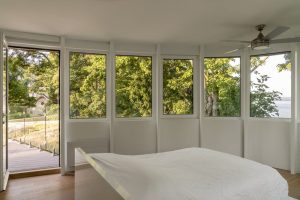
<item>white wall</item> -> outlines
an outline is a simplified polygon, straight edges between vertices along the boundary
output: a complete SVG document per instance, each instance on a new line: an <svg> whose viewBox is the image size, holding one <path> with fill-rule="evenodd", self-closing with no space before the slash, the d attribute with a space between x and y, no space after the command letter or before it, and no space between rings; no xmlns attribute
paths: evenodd
<svg viewBox="0 0 300 200"><path fill-rule="evenodd" d="M173 150L185 148L190 147L198 147L200 138L199 131L199 120L197 119L160 119L158 125L158 151L160 152Z"/></svg>
<svg viewBox="0 0 300 200"><path fill-rule="evenodd" d="M245 157L249 159L281 169L290 169L290 129L291 125L290 121L274 120L261 120L254 119L248 120L245 124Z"/></svg>
<svg viewBox="0 0 300 200"><path fill-rule="evenodd" d="M145 121L133 121L127 120L125 121L115 121L113 125L114 127L114 132L112 136L113 144L113 150L115 153L126 154L139 154L156 153L156 124L153 120Z"/></svg>
<svg viewBox="0 0 300 200"><path fill-rule="evenodd" d="M229 119L223 118L214 118L210 119L208 118L204 118L201 128L201 147L203 147L211 149L228 153L239 156L243 156L243 139L242 120L238 119L239 118L234 119L228 118Z"/></svg>

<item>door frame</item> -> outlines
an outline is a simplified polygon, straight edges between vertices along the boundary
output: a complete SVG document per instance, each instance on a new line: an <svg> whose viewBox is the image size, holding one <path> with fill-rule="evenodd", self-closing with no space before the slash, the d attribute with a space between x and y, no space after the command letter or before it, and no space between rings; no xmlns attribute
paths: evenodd
<svg viewBox="0 0 300 200"><path fill-rule="evenodd" d="M0 81L0 97L1 101L0 108L0 122L1 126L0 131L0 176L1 174L0 183L0 191L2 191L6 189L7 184L9 175L8 168L8 158L7 160L8 151L7 140L8 142L7 133L8 128L7 123L7 119L8 119L7 115L8 111L7 102L7 96L8 92L7 89L8 81L7 60L7 50L8 48L4 33L0 31L0 80L3 80L4 64L3 49L6 48L6 57L5 55L6 63L5 61L6 67L6 95L6 99L5 103L6 109L5 113L3 113L3 107L4 105L2 99L3 101L3 81ZM5 152L6 154L4 158L3 146L4 141L3 140L3 135L6 134L5 143L6 143L6 147ZM3 117L5 116L6 126L5 130L4 128L3 130ZM4 168L4 160L5 159L5 169Z"/></svg>
<svg viewBox="0 0 300 200"><path fill-rule="evenodd" d="M58 70L58 79L59 83L58 90L58 102L59 106L58 113L58 118L59 124L58 122L59 135L58 139L59 147L59 151L58 168L62 169L62 153L64 152L62 148L62 141L63 143L62 137L62 133L63 133L61 125L62 121L61 123L62 115L61 117L62 112L61 101L62 101L61 92L61 85L62 87L61 78L61 71L62 65L61 67L62 56L62 52L60 48L48 48L43 46L29 45L24 44L20 45L14 45L16 44L9 45L11 44L7 43L7 49L12 48L28 50L41 50L58 52L59 56L58 65L59 69ZM7 170L8 168L8 159L9 161L8 155L8 151L7 154ZM7 107L9 103L7 99ZM43 170L49 170L47 169L40 169ZM7 52L7 56L8 58L8 54ZM8 127L7 125L7 129L8 131Z"/></svg>

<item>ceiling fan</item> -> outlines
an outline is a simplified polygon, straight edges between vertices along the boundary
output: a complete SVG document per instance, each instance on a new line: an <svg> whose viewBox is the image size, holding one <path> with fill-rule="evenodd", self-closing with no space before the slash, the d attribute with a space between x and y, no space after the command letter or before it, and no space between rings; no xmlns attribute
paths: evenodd
<svg viewBox="0 0 300 200"><path fill-rule="evenodd" d="M263 50L269 48L269 45L272 44L285 43L289 43L300 42L300 37L291 38L277 39L272 39L275 38L289 29L289 27L281 26L275 28L275 29L265 36L262 32L263 30L266 26L265 24L260 24L255 27L258 32L259 30L259 33L257 37L251 41L234 41L230 40L225 42L237 42L243 44L250 44L247 46L252 48L250 49L257 50ZM242 49L235 49L224 53L227 54L232 53Z"/></svg>

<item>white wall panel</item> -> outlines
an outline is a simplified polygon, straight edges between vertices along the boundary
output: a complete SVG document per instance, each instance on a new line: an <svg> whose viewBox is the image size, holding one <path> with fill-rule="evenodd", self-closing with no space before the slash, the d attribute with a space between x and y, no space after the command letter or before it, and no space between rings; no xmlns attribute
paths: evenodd
<svg viewBox="0 0 300 200"><path fill-rule="evenodd" d="M156 50L156 45L154 44L150 44L136 43L132 43L119 42L115 43L115 52L120 53L124 52L127 53L133 53L131 54L138 53L155 54Z"/></svg>
<svg viewBox="0 0 300 200"><path fill-rule="evenodd" d="M276 120L260 119L249 119L245 124L245 157L252 160L277 168L289 170L290 168L290 129L291 125L289 121Z"/></svg>
<svg viewBox="0 0 300 200"><path fill-rule="evenodd" d="M109 146L109 122L87 122L77 121L70 122L70 120L67 124L66 139L65 143L66 149L66 171L73 170L74 162L74 148L79 147L83 148L86 152L108 152Z"/></svg>
<svg viewBox="0 0 300 200"><path fill-rule="evenodd" d="M192 45L174 44L162 44L161 47L161 54L166 55L171 55L188 56L195 56L199 55L199 45Z"/></svg>
<svg viewBox="0 0 300 200"><path fill-rule="evenodd" d="M160 119L158 125L159 123L158 130L158 149L160 152L173 150L185 148L190 147L199 147L199 119Z"/></svg>
<svg viewBox="0 0 300 200"><path fill-rule="evenodd" d="M67 131L66 138L67 142L74 141L76 141L84 139L101 138L105 138L109 139L109 123L107 122L90 122L86 121L88 122L68 122L67 127Z"/></svg>
<svg viewBox="0 0 300 200"><path fill-rule="evenodd" d="M234 119L214 118L203 118L203 124L201 127L201 147L207 148L236 155L239 156L243 156L243 142L242 125L242 121L239 119Z"/></svg>
<svg viewBox="0 0 300 200"><path fill-rule="evenodd" d="M114 144L114 153L125 154L139 154L156 153L156 123L152 120L135 120L137 121L129 120L115 120L114 123L114 131L112 135Z"/></svg>
<svg viewBox="0 0 300 200"><path fill-rule="evenodd" d="M71 39L67 39L66 42L66 48L77 49L97 50L102 51L108 51L109 49L109 42L102 42L96 41L98 42L93 41L81 40Z"/></svg>

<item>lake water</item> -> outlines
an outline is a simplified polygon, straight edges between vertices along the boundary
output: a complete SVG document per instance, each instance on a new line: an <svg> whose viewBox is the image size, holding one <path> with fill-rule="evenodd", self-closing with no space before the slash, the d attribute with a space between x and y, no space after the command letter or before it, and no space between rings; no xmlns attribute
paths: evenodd
<svg viewBox="0 0 300 200"><path fill-rule="evenodd" d="M279 117L282 118L290 118L291 116L291 100L284 100L280 101L275 101L275 105L276 104L279 111Z"/></svg>

